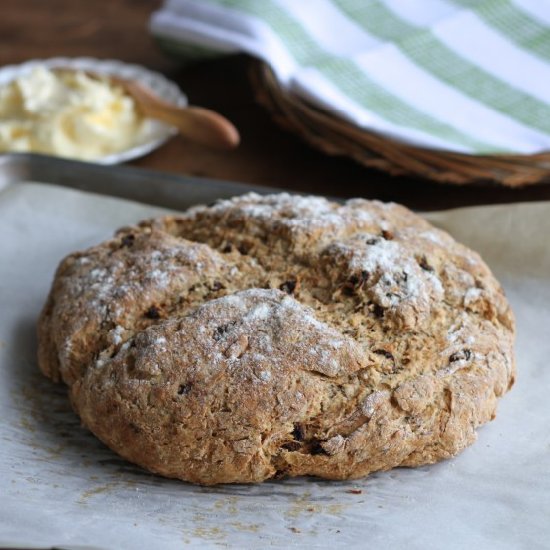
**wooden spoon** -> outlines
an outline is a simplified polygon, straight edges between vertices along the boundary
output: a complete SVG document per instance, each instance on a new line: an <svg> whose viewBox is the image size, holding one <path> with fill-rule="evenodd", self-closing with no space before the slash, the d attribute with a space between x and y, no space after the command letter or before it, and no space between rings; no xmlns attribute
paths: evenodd
<svg viewBox="0 0 550 550"><path fill-rule="evenodd" d="M143 116L159 120L178 129L181 135L193 141L213 148L224 149L233 149L240 143L240 137L238 131L232 123L221 115L211 110L197 107L178 107L165 101L157 96L150 89L136 81L126 79L111 75L95 73L90 71L83 71L91 77L100 80L107 80L123 88L125 92L133 98L139 111ZM73 69L59 68L55 72L67 72Z"/></svg>

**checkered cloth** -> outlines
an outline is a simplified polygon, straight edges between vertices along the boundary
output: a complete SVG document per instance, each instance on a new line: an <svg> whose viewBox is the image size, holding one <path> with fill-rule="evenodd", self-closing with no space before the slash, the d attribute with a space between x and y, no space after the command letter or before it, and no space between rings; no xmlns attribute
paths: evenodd
<svg viewBox="0 0 550 550"><path fill-rule="evenodd" d="M151 18L151 30L164 47L182 56L195 58L245 52L268 62L284 88L364 128L419 146L478 154L503 153L535 153L550 149L550 0L168 0Z"/></svg>

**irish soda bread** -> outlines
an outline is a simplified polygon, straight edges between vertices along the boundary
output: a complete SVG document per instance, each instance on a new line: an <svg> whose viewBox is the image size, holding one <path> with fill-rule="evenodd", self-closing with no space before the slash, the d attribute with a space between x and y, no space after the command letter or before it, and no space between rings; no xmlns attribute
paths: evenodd
<svg viewBox="0 0 550 550"><path fill-rule="evenodd" d="M46 375L68 385L72 404L86 426L107 445L127 459L160 474L202 484L261 481L274 477L313 475L331 479L355 478L398 466L418 466L451 457L476 440L476 427L494 418L497 401L514 383L514 320L503 291L479 256L402 206L354 199L341 205L316 197L251 194L121 229L114 238L88 250L72 254L61 262L39 323L39 365Z"/></svg>

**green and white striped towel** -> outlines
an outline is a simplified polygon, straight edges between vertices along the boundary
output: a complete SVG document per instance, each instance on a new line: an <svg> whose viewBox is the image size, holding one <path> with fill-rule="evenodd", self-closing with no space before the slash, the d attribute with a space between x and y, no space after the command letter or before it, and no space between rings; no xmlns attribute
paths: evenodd
<svg viewBox="0 0 550 550"><path fill-rule="evenodd" d="M284 88L334 112L360 126L415 145L477 154L498 153L535 153L550 149L550 0L168 0L151 18L151 31L172 50L190 56L209 56L244 51L269 62Z"/></svg>

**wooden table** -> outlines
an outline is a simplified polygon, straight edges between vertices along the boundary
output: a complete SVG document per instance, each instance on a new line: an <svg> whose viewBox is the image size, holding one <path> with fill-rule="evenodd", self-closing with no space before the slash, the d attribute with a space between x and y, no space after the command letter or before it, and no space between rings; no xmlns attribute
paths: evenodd
<svg viewBox="0 0 550 550"><path fill-rule="evenodd" d="M3 0L0 4L0 65L16 63L33 58L44 58L58 55L115 58L143 65L162 72L177 82L188 95L192 103L212 108L224 114L238 126L242 136L242 145L235 152L214 152L189 143L178 137L147 157L132 163L140 166L172 172L283 187L288 189L343 196L359 196L397 201L414 208L431 209L473 204L550 199L550 185L531 186L520 190L505 189L494 186L457 187L434 184L418 179L392 177L374 170L367 169L348 159L329 157L313 149L298 138L275 125L265 111L256 104L248 76L251 61L243 55L185 67L165 57L156 47L147 30L147 23L151 12L161 3L157 0Z"/></svg>

